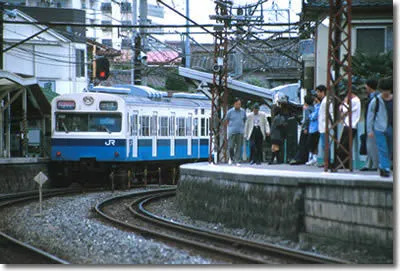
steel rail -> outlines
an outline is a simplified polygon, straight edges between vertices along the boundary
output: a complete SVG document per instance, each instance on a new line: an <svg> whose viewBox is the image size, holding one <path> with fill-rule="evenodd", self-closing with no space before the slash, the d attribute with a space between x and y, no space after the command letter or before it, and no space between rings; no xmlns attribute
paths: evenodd
<svg viewBox="0 0 400 271"><path fill-rule="evenodd" d="M211 247L203 243L198 242L162 233L158 231L153 230L122 221L106 213L103 209L104 207L112 202L126 198L134 196L140 196L148 194L152 194L161 192L154 190L153 191L149 191L126 195L119 196L111 198L99 203L95 208L96 212L101 216L106 219L126 228L133 230L146 235L162 239L162 240L171 241L189 246L191 248L195 247L195 248L203 250L203 251L217 253L223 256L228 257L248 263L255 264L266 264L270 263L262 259L254 258L244 254L225 249L212 246ZM162 192L169 192L164 188ZM174 191L175 189L169 189Z"/></svg>
<svg viewBox="0 0 400 271"><path fill-rule="evenodd" d="M145 219L166 227L171 227L177 230L206 237L207 238L212 238L217 240L226 242L236 248L241 247L250 249L265 253L272 254L293 259L302 263L313 264L351 264L351 262L331 257L319 255L312 253L292 249L283 247L269 243L264 243L252 241L225 234L218 233L200 228L190 226L180 223L170 221L154 214L146 210L143 206L150 202L157 200L163 197L170 197L174 195L174 191L169 193L164 193L150 196L141 200L141 202L135 201L130 208L131 212L134 211L132 207L135 203L139 205L139 209L142 214L137 214Z"/></svg>

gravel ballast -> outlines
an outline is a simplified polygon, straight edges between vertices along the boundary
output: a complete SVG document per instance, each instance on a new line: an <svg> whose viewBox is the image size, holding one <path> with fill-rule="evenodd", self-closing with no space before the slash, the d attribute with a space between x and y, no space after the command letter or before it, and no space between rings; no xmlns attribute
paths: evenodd
<svg viewBox="0 0 400 271"><path fill-rule="evenodd" d="M305 242L295 242L291 240L285 239L279 236L269 236L264 234L260 234L243 228L230 228L220 223L211 223L204 221L192 219L180 212L174 197L173 197L153 202L146 206L146 209L163 218L171 221L209 230L259 242L266 242L298 250L306 251L328 256L347 260L356 263L377 263L388 264L393 263L393 258L387 255L388 253L380 249L373 246L369 247L353 247L340 243L332 243L326 244L322 242L315 243Z"/></svg>
<svg viewBox="0 0 400 271"><path fill-rule="evenodd" d="M97 203L107 198L118 195L132 193L128 192L108 192L92 193L84 195L67 196L50 198L43 201L43 217L35 216L39 211L39 202L33 202L23 205L0 210L0 229L5 232L21 240L74 264L214 264L219 263L210 259L190 254L184 250L169 246L161 242L143 237L134 233L117 229L101 221L93 209Z"/></svg>

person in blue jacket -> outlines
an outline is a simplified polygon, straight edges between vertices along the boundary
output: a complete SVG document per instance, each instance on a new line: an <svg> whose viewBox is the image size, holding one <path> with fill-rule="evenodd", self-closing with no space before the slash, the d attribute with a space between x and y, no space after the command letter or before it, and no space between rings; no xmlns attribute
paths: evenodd
<svg viewBox="0 0 400 271"><path fill-rule="evenodd" d="M313 111L310 113L309 118L310 119L309 123L309 127L308 131L309 131L307 139L307 147L309 154L309 159L307 163L306 161L306 165L316 165L317 163L318 144L320 135L318 129L318 118L320 107L320 101L318 97L314 95L314 104Z"/></svg>

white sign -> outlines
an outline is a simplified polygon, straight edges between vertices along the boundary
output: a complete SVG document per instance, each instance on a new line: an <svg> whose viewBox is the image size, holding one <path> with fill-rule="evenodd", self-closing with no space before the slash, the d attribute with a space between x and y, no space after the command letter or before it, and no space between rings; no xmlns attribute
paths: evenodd
<svg viewBox="0 0 400 271"><path fill-rule="evenodd" d="M162 18L164 18L164 8L165 7L156 5L148 4L148 16Z"/></svg>
<svg viewBox="0 0 400 271"><path fill-rule="evenodd" d="M48 178L43 172L39 172L34 178L34 179L40 186L44 184L48 179Z"/></svg>

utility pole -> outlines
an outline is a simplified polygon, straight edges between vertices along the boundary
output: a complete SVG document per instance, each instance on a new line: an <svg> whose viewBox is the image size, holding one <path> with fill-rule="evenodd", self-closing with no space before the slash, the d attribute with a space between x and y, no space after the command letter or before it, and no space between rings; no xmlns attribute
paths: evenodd
<svg viewBox="0 0 400 271"><path fill-rule="evenodd" d="M189 20L188 19L190 14L189 5L189 0L186 0L186 17L187 17L186 22L187 28L186 26L186 31L185 50L185 67L190 68L191 64L191 60L190 43L189 33L190 31L189 24Z"/></svg>
<svg viewBox="0 0 400 271"><path fill-rule="evenodd" d="M131 84L134 85L135 83L135 58L136 54L135 45L136 37L137 35L136 28L133 28L132 31L132 38L131 45L132 49L131 56ZM132 0L132 25L137 25L137 0Z"/></svg>
<svg viewBox="0 0 400 271"><path fill-rule="evenodd" d="M0 2L0 70L3 70L3 49L4 41L3 32L4 25L3 21L4 7L4 3L2 2Z"/></svg>

